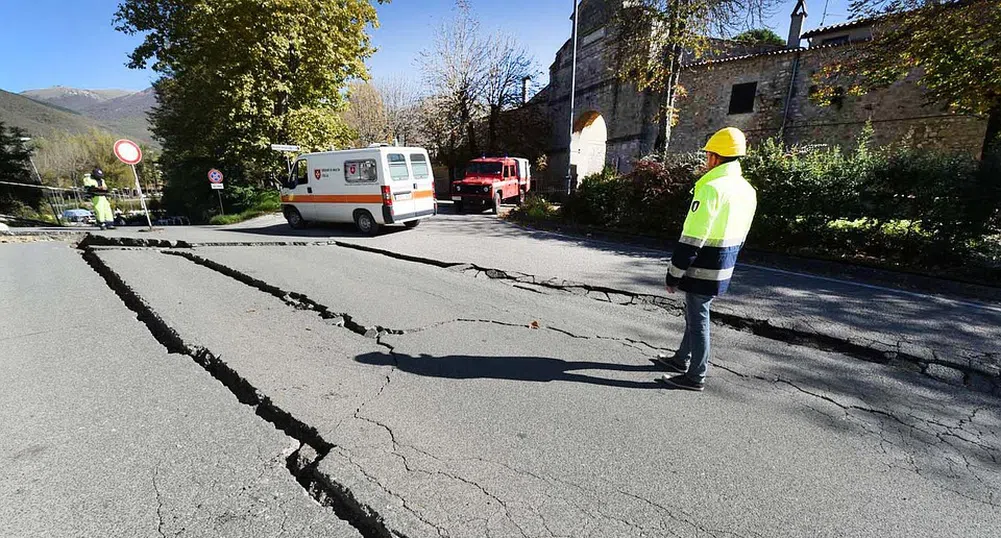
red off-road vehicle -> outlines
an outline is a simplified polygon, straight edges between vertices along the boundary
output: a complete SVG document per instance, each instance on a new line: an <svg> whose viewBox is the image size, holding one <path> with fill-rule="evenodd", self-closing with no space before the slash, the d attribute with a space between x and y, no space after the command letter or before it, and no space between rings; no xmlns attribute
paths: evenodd
<svg viewBox="0 0 1001 538"><path fill-rule="evenodd" d="M470 161L465 170L464 177L452 183L451 193L456 211L460 213L469 208L474 207L480 210L489 206L495 214L499 213L501 203L512 200L522 203L531 187L531 173L528 159L503 157L505 158L481 158Z"/></svg>

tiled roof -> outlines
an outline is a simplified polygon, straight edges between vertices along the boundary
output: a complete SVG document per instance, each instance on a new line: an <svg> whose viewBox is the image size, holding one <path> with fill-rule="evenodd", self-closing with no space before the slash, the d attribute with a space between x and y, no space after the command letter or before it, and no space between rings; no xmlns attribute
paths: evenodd
<svg viewBox="0 0 1001 538"><path fill-rule="evenodd" d="M864 19L858 19L850 21L846 21L838 24L817 28L804 33L801 37L803 39L808 39L815 36L836 31L847 30L872 25L875 21L871 18Z"/></svg>
<svg viewBox="0 0 1001 538"><path fill-rule="evenodd" d="M685 65L686 68L736 61L760 57L775 56L806 50L805 48L787 48L759 53L725 57L713 59L704 60L691 63Z"/></svg>
<svg viewBox="0 0 1001 538"><path fill-rule="evenodd" d="M842 44L829 44L819 46L809 47L787 48L759 53L710 59L690 63L683 66L685 68L699 67L709 65L765 57L789 54L798 52L813 51L832 48L842 47Z"/></svg>

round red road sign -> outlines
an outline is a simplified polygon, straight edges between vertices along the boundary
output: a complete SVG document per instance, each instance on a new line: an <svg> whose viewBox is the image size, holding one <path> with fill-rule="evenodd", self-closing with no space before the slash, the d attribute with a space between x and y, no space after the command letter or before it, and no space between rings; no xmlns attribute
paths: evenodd
<svg viewBox="0 0 1001 538"><path fill-rule="evenodd" d="M138 164L142 159L142 153L140 147L135 143L126 139L122 139L115 142L114 147L114 152L117 158L124 163L130 165Z"/></svg>
<svg viewBox="0 0 1001 538"><path fill-rule="evenodd" d="M208 178L211 183L223 183L223 176L222 172L216 169L211 169L208 173Z"/></svg>

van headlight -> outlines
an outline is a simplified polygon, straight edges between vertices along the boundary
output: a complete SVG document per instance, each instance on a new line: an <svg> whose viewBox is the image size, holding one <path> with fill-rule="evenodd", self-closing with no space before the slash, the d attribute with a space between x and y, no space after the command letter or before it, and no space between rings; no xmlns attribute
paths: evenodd
<svg viewBox="0 0 1001 538"><path fill-rule="evenodd" d="M456 192L461 192L461 189L462 191L461 185L456 185L455 188Z"/></svg>
<svg viewBox="0 0 1001 538"><path fill-rule="evenodd" d="M489 193L490 189L490 187L488 186L484 186L483 188L483 192L485 193Z"/></svg>

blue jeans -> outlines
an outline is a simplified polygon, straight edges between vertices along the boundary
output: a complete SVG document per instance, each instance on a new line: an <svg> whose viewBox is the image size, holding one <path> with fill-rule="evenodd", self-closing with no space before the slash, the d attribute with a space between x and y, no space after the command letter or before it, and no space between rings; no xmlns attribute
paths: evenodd
<svg viewBox="0 0 1001 538"><path fill-rule="evenodd" d="M689 363L686 375L691 381L704 382L708 370L710 351L710 305L714 297L685 293L685 310L686 330L675 359L679 362Z"/></svg>

